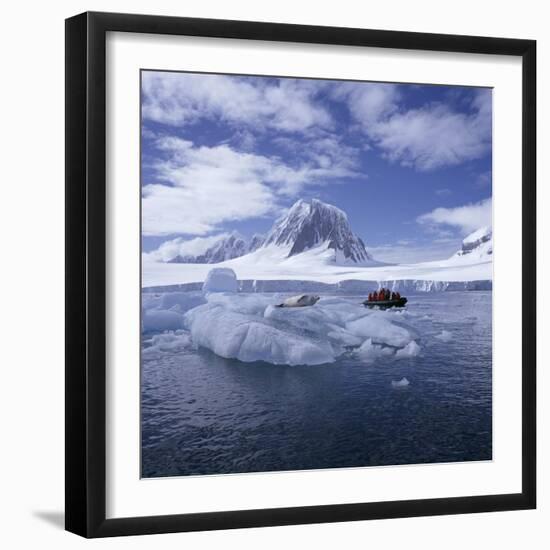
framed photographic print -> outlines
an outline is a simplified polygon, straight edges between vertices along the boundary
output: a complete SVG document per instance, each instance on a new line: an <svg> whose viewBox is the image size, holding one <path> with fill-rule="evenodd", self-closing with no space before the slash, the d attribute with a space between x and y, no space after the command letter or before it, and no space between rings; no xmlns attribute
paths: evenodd
<svg viewBox="0 0 550 550"><path fill-rule="evenodd" d="M535 41L524 40L87 12L66 20L66 306L66 529L90 537L527 509L535 507L535 321L536 301L535 256Z"/></svg>

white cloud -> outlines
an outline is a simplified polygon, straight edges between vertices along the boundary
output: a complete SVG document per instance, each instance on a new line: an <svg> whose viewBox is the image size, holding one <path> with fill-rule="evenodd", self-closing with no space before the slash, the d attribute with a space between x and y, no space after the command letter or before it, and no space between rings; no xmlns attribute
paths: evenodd
<svg viewBox="0 0 550 550"><path fill-rule="evenodd" d="M142 112L145 119L176 126L185 126L204 119L230 124L240 134L234 138L242 149L251 150L254 146L256 136L267 129L306 138L308 149L320 139L334 139L343 147L342 140L338 138L337 125L330 112L326 97L346 104L355 123L348 127L349 132L359 129L364 139L363 148L376 146L389 161L412 167L420 171L427 171L483 157L491 148L492 96L490 90L478 90L467 106L468 110L455 110L450 103L432 103L414 108L406 108L404 86L387 83L333 83L303 79L281 79L170 72L145 71L142 76L143 104Z"/></svg>
<svg viewBox="0 0 550 550"><path fill-rule="evenodd" d="M196 237L192 239L184 239L180 237L164 242L154 251L144 254L145 259L149 259L153 261L161 261L165 262L171 260L179 255L184 256L189 255L196 256L202 254L219 240L228 236L227 232L207 237Z"/></svg>
<svg viewBox="0 0 550 550"><path fill-rule="evenodd" d="M278 158L236 151L226 144L213 147L196 147L192 142L173 137L166 137L157 141L157 147L166 157L153 164L157 182L143 186L142 213L143 234L148 236L175 234L204 235L217 229L223 222L239 220L266 215L276 211L281 197L287 196L294 197L309 185L323 185L335 178L344 178L354 174L347 166L334 163L332 159L323 164L311 161L291 167Z"/></svg>
<svg viewBox="0 0 550 550"><path fill-rule="evenodd" d="M279 147L284 153L285 157L295 159L304 166L308 167L308 172L311 176L319 179L328 178L340 178L353 177L361 179L366 179L367 175L358 171L359 163L359 152L357 148L344 143L341 137L337 135L321 131L312 136L277 136L272 139L272 143ZM287 195L297 193L290 184ZM317 172L311 172L312 168L316 168Z"/></svg>
<svg viewBox="0 0 550 550"><path fill-rule="evenodd" d="M264 79L216 75L170 72L159 72L147 71L142 74L143 108L143 118L167 124L180 126L193 123L202 118L218 119L229 123L251 125L256 131L267 127L288 132L303 132L312 127L331 127L333 122L328 111L314 101L314 97L319 90L319 86L314 86L311 82L294 79Z"/></svg>
<svg viewBox="0 0 550 550"><path fill-rule="evenodd" d="M376 126L374 138L390 160L408 166L412 166L421 171L427 171L444 166L456 165L468 160L480 158L490 151L491 143L491 129L490 122L484 113L467 114L454 112L444 105L436 105L397 114Z"/></svg>
<svg viewBox="0 0 550 550"><path fill-rule="evenodd" d="M375 126L382 120L393 114L398 108L397 104L401 96L398 90L398 86L394 84L376 83L359 83L345 82L334 86L332 93L333 98L347 101L348 106L350 111L353 116L364 128L368 133L372 130L371 126Z"/></svg>
<svg viewBox="0 0 550 550"><path fill-rule="evenodd" d="M462 234L465 235L485 226L492 227L492 199L488 198L477 203L470 204L454 208L437 208L431 212L418 217L417 222L421 224L425 224L429 226L449 226L459 229Z"/></svg>
<svg viewBox="0 0 550 550"><path fill-rule="evenodd" d="M390 161L413 167L420 171L427 171L446 166L456 165L466 161L483 157L491 148L492 97L490 90L479 90L471 103L469 112L456 111L446 104L435 103L407 110L400 105L401 96L397 85L389 84L347 84L338 87L335 97L346 100L351 114L360 124L365 135L376 145Z"/></svg>

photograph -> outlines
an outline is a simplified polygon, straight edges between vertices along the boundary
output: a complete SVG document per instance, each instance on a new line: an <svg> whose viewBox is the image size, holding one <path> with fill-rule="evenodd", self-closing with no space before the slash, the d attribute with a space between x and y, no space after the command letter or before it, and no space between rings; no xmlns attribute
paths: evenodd
<svg viewBox="0 0 550 550"><path fill-rule="evenodd" d="M143 68L140 79L140 176L141 220L140 419L141 478L240 474L489 461L493 460L493 90L489 87L320 79L295 76L201 73ZM506 291L512 300L523 292L521 282Z"/></svg>

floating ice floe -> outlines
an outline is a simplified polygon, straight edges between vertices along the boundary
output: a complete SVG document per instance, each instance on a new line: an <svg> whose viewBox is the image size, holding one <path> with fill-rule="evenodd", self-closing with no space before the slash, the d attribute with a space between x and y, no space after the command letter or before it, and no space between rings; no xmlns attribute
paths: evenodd
<svg viewBox="0 0 550 550"><path fill-rule="evenodd" d="M143 333L165 331L175 331L184 327L184 319L183 314L187 311L207 302L202 292L198 291L196 292L170 292L159 295L144 293L142 296L142 329Z"/></svg>
<svg viewBox="0 0 550 550"><path fill-rule="evenodd" d="M150 339L145 342L146 346L142 349L142 356L147 359L163 354L161 353L169 352L182 351L187 348L192 347L192 343L190 335L187 331L181 330L174 331L168 331L162 334L155 335Z"/></svg>
<svg viewBox="0 0 550 550"><path fill-rule="evenodd" d="M449 331L445 330L444 330L439 334L434 337L444 342L448 342L452 340L452 335Z"/></svg>
<svg viewBox="0 0 550 550"><path fill-rule="evenodd" d="M365 338L371 338L374 343L398 347L406 346L412 339L411 332L403 327L392 322L391 318L383 312L374 312L370 315L366 315L353 321L346 323L346 329L352 333Z"/></svg>
<svg viewBox="0 0 550 550"><path fill-rule="evenodd" d="M367 364L384 357L390 359L416 356L419 352L418 333L400 317L384 311L373 311L342 297L322 297L313 307L293 308L275 308L286 296L282 294L237 293L237 280L233 270L216 268L209 273L203 291L165 293L142 300L144 333L170 331L179 338L188 334L190 344L208 349L221 357L237 359L244 362L262 361L273 364L299 365L303 364L314 365L333 362L345 354L352 354ZM151 342L152 353L171 350L172 341L176 346L174 335L165 340Z"/></svg>
<svg viewBox="0 0 550 550"><path fill-rule="evenodd" d="M142 317L142 328L144 332L161 331L183 329L183 316L178 312L170 310L160 310L154 309L152 310L146 310Z"/></svg>
<svg viewBox="0 0 550 550"><path fill-rule="evenodd" d="M361 359L367 363L375 362L378 358L386 356L391 356L394 354L394 350L388 347L373 344L372 339L368 338L356 351L356 355Z"/></svg>
<svg viewBox="0 0 550 550"><path fill-rule="evenodd" d="M244 362L264 361L274 364L298 365L303 364L314 365L333 362L336 358L335 351L329 342L306 337L296 334L289 330L283 330L271 324L261 316L245 314L230 310L219 303L201 305L188 312L184 318L190 331L193 342L197 345L209 349L221 357L238 359Z"/></svg>
<svg viewBox="0 0 550 550"><path fill-rule="evenodd" d="M404 377L400 380L391 382L391 386L396 389L402 389L407 388L410 384L410 383L407 378Z"/></svg>
<svg viewBox="0 0 550 550"><path fill-rule="evenodd" d="M397 351L395 355L396 359L405 358L410 358L419 355L421 349L419 345L413 340L403 348Z"/></svg>

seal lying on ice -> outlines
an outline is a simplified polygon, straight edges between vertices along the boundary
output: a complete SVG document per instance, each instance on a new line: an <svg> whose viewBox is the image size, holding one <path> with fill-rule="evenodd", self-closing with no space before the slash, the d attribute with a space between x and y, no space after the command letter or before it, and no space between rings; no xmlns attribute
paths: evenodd
<svg viewBox="0 0 550 550"><path fill-rule="evenodd" d="M297 295L299 296L290 297L283 301L283 303L277 305L276 307L298 307L313 306L320 298L319 296L311 295Z"/></svg>

